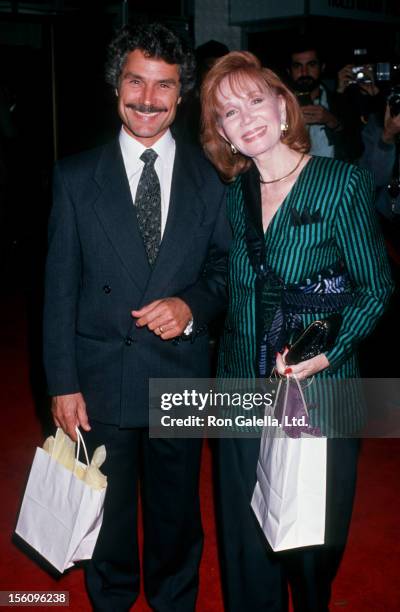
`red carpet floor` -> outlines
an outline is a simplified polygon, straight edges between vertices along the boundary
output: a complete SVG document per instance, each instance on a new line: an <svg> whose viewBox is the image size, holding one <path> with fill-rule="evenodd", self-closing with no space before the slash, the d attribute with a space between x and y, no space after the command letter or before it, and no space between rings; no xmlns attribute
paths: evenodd
<svg viewBox="0 0 400 612"><path fill-rule="evenodd" d="M41 569L11 541L24 486L36 445L42 444L42 433L30 391L26 339L26 318L22 299L15 298L3 299L0 311L0 331L1 401L2 427L0 450L1 494L0 503L0 590L54 590L70 591L70 609L77 612L91 610L84 588L82 569L73 570L57 580ZM399 526L400 490L399 484L400 462L400 440L365 440L360 461L358 489L348 548L334 587L331 610L345 610L351 612L398 612L400 608L400 530ZM205 549L201 569L201 578L198 608L199 612L219 612L223 610L220 590L212 496L210 451L205 447L201 484L202 511L205 534ZM134 609L138 612L149 610L142 598Z"/></svg>

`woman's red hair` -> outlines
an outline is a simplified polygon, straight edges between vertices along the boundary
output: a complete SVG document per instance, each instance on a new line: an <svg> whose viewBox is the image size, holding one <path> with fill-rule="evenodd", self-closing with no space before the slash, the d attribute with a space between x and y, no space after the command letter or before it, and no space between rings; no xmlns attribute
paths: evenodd
<svg viewBox="0 0 400 612"><path fill-rule="evenodd" d="M239 152L233 156L230 146L218 132L219 109L217 96L222 82L226 77L233 92L241 92L249 79L259 85L263 84L276 95L282 96L286 105L286 120L288 124L288 131L281 137L282 142L294 150L303 153L307 152L310 147L308 133L306 129L300 107L295 96L274 72L262 66L260 62L252 53L245 51L233 51L217 60L204 79L201 90L202 120L201 141L207 156L216 167L223 179L230 181L250 167L251 160Z"/></svg>

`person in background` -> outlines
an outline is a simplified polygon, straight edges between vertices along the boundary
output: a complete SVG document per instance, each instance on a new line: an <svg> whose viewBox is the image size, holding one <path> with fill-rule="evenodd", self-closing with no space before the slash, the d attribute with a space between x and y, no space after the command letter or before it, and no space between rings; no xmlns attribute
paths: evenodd
<svg viewBox="0 0 400 612"><path fill-rule="evenodd" d="M196 82L194 87L185 98L178 110L176 119L173 129L177 136L191 142L198 144L200 136L200 119L201 115L200 96L200 92L201 84L205 76L216 60L229 52L228 46L216 40L210 40L205 43L197 47L195 51L196 67Z"/></svg>
<svg viewBox="0 0 400 612"><path fill-rule="evenodd" d="M107 457L103 467L108 480L103 522L92 560L85 566L87 588L95 611L127 612L135 602L141 588L137 525L139 482L141 487L144 539L143 569L145 593L151 609L160 612L194 612L198 587L198 572L203 542L198 487L202 440L149 438L149 378L203 378L209 376L208 322L224 310L226 303L225 272L230 233L225 214L225 188L201 150L174 139L170 131L179 103L194 82L194 55L173 32L158 23L124 28L117 33L109 48L106 76L115 93L121 125L118 137L106 146L63 160L56 165L54 180L54 201L49 224L49 246L47 259L44 322L44 348L45 366L54 422L75 440L77 425L83 428L89 449L105 444Z"/></svg>
<svg viewBox="0 0 400 612"><path fill-rule="evenodd" d="M371 331L384 310L392 289L391 279L385 249L374 211L372 178L367 171L338 160L310 155L308 136L296 98L273 72L263 67L254 55L244 51L230 53L216 62L204 80L201 94L203 118L202 142L207 155L230 186L227 197L229 217L233 231L228 278L229 306L219 354L218 377L232 379L267 378L274 367L282 376L296 375L301 381L315 375L317 380L358 377L357 346ZM355 488L358 440L331 436L327 441L327 507L324 545L272 554L250 506L255 483L260 440L242 437L217 440L217 512L221 546L221 571L227 612L280 612L287 609L287 580L290 584L294 610L298 612L328 612L333 581L343 554L350 522ZM332 349L290 367L285 365L286 345L291 342L295 330L334 313L342 315L342 324ZM326 404L311 412L318 421L319 414L334 408L327 398Z"/></svg>
<svg viewBox="0 0 400 612"><path fill-rule="evenodd" d="M400 184L397 190L395 185L391 188L387 188L392 181L394 170L398 179L399 176L399 168L394 168L397 159L397 165L400 161L396 155L396 142L400 133L400 113L392 116L389 104L385 108L383 120L381 114L376 113L370 116L369 120L362 132L364 150L359 161L359 166L367 169L373 173L377 191L375 204L377 211L387 219L392 220L400 219Z"/></svg>
<svg viewBox="0 0 400 612"><path fill-rule="evenodd" d="M308 129L311 145L310 154L351 161L358 157L361 150L360 142L356 130L358 119L354 114L344 98L329 90L322 80L325 67L318 45L312 40L306 37L300 37L291 44L288 70L290 87L295 92L300 104L303 117Z"/></svg>
<svg viewBox="0 0 400 612"><path fill-rule="evenodd" d="M398 376L397 344L388 340L398 333L398 315L400 304L400 238L399 233L400 211L400 199L399 158L396 149L400 146L397 142L400 132L400 113L395 113L398 108L394 109L395 114L391 114L391 105L387 103L384 112L371 114L362 132L364 150L359 162L359 166L371 171L374 177L376 191L375 206L383 232L391 266L392 274L396 287L395 292L388 308L374 333L367 340L362 348L361 355L362 371L364 376L388 378ZM371 363L370 354L380 354L382 350L386 352L388 359L381 366Z"/></svg>
<svg viewBox="0 0 400 612"><path fill-rule="evenodd" d="M343 105L350 109L353 114L356 126L360 132L365 124L366 125L371 114L378 112L382 109L382 98L380 90L375 81L373 65L369 63L356 66L353 62L342 67L337 74L337 87L336 91L338 99L341 100Z"/></svg>
<svg viewBox="0 0 400 612"><path fill-rule="evenodd" d="M200 90L201 84L208 72L219 58L229 53L229 48L223 43L212 39L198 46L195 50L195 54L197 66L197 82L199 94Z"/></svg>

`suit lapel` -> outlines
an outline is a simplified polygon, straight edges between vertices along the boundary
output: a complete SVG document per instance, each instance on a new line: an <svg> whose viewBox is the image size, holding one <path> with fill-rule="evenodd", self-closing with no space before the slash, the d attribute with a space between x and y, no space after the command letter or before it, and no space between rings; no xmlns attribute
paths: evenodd
<svg viewBox="0 0 400 612"><path fill-rule="evenodd" d="M148 282L150 269L143 242L137 222L136 215L118 141L117 140L105 147L95 172L95 179L100 188L100 194L94 203L95 210L106 233L135 285L143 294Z"/></svg>
<svg viewBox="0 0 400 612"><path fill-rule="evenodd" d="M196 166L196 151L192 150L188 153L177 145L172 180L168 217L158 256L152 271L149 264L140 232L118 141L117 140L105 147L95 171L95 180L99 186L100 192L93 205L102 225L121 261L135 284L142 294L142 304L158 298L166 288L171 279L184 261L192 241L193 231L201 222L201 214L205 205L201 198L202 187L204 180Z"/></svg>
<svg viewBox="0 0 400 612"><path fill-rule="evenodd" d="M144 301L155 299L164 291L172 278L187 256L187 252L192 242L194 229L201 223L201 213L204 208L204 203L201 198L203 179L196 166L196 150L191 150L187 153L177 145L172 180L168 217L158 256L144 297Z"/></svg>

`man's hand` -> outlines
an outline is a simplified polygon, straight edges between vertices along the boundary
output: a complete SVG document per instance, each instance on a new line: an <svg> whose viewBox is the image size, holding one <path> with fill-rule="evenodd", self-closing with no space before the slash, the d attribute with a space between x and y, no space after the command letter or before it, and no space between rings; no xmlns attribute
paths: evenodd
<svg viewBox="0 0 400 612"><path fill-rule="evenodd" d="M285 357L288 351L286 348L283 354L278 353L276 360L276 369L279 375L290 375L292 374L296 376L298 380L303 380L329 367L329 362L325 354L322 353L313 358L300 362L297 364L288 366L285 362Z"/></svg>
<svg viewBox="0 0 400 612"><path fill-rule="evenodd" d="M338 73L338 78L337 93L343 93L350 84L357 84L360 89L363 93L372 96L379 94L379 88L375 85L373 68L370 64L363 66L363 71L369 82L365 83L363 80L357 81L356 76L353 72L354 64L348 64L341 69Z"/></svg>
<svg viewBox="0 0 400 612"><path fill-rule="evenodd" d="M346 90L349 85L354 83L354 74L352 70L355 64L348 64L342 68L338 73L338 79L337 92L342 93Z"/></svg>
<svg viewBox="0 0 400 612"><path fill-rule="evenodd" d="M77 436L75 430L76 426L81 427L87 432L91 429L88 419L85 402L82 393L76 393L74 394L55 396L52 399L51 408L54 422L57 427L61 427L66 434L74 441L77 441Z"/></svg>
<svg viewBox="0 0 400 612"><path fill-rule="evenodd" d="M172 339L181 335L193 317L190 309L186 303L181 299L176 297L171 297L152 302L137 311L131 311L132 317L137 318L136 325L140 327L148 326L148 329L164 340Z"/></svg>
<svg viewBox="0 0 400 612"><path fill-rule="evenodd" d="M325 125L331 129L335 129L339 127L339 122L337 118L325 108L319 105L306 105L301 108L306 124L320 124Z"/></svg>
<svg viewBox="0 0 400 612"><path fill-rule="evenodd" d="M400 133L400 114L391 118L389 105L386 106L384 121L384 128L382 134L382 141L388 144L394 144L396 135Z"/></svg>

